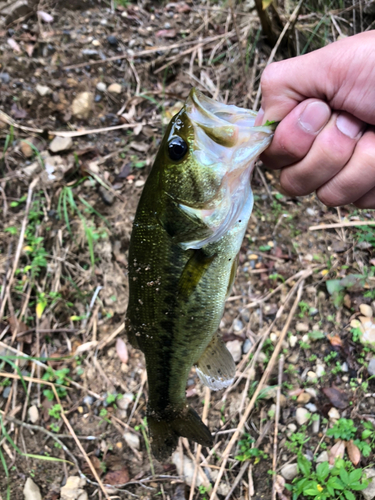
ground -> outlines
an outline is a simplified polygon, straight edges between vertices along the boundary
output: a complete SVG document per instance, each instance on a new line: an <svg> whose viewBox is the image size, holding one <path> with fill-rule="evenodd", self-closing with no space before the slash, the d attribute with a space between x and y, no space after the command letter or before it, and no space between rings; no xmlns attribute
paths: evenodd
<svg viewBox="0 0 375 500"><path fill-rule="evenodd" d="M372 212L346 207L335 209L324 207L314 195L296 199L280 193L277 174L257 166L252 183L256 203L241 250L237 278L219 329L238 363L235 383L225 391L209 394L192 371L187 390L188 401L200 414L204 411L215 438L212 451L183 440L169 462L160 465L150 454L145 415L147 387L143 355L128 344L123 324L127 303L127 254L135 209L165 126L194 86L217 99L254 109L259 108L259 79L278 37L296 6L295 2L263 3L267 10L257 11L253 3L134 2L43 2L20 20L4 23L1 32L1 120L0 323L0 404L1 442L0 497L21 500L27 477L32 479L45 499L65 498L63 489L69 476L83 476L82 490L93 498L160 498L174 500L200 498L271 499L273 479L280 500L301 494L299 498L361 498L360 485L366 470L372 470L375 415L374 350L362 337L372 337L375 291L375 236ZM299 6L298 17L282 37L276 60L313 50L344 36L368 29L373 21L372 3L310 1ZM69 132L64 140L54 138L60 132Z"/></svg>

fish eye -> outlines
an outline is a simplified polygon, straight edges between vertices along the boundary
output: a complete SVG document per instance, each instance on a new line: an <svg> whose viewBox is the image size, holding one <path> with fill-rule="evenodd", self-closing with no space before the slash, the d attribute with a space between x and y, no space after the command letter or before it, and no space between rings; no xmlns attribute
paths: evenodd
<svg viewBox="0 0 375 500"><path fill-rule="evenodd" d="M168 152L170 159L176 161L180 160L184 157L188 150L188 147L186 143L181 137L177 136L172 138L168 144Z"/></svg>

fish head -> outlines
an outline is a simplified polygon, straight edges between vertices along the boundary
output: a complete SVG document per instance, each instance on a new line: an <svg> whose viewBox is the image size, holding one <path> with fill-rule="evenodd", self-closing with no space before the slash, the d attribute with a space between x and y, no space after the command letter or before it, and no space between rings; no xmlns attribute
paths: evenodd
<svg viewBox="0 0 375 500"><path fill-rule="evenodd" d="M176 204L189 218L203 224L207 229L205 237L181 243L186 248L200 248L205 245L216 241L232 228L245 206L252 208L252 194L250 186L250 178L256 158L270 145L274 131L274 126L254 126L256 113L239 107L218 102L207 97L193 87L182 109L172 118L161 145L156 161L159 166L159 186L162 192Z"/></svg>

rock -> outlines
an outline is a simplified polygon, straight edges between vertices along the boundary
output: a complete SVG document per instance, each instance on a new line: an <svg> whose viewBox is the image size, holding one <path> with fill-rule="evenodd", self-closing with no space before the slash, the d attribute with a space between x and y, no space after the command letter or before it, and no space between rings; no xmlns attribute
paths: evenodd
<svg viewBox="0 0 375 500"><path fill-rule="evenodd" d="M23 155L27 158L31 158L34 154L34 152L30 144L31 142L32 144L32 139L30 138L25 139L27 140L22 140L20 144L20 149Z"/></svg>
<svg viewBox="0 0 375 500"><path fill-rule="evenodd" d="M88 119L89 115L92 108L94 96L92 92L80 92L73 101L71 108L73 116L77 117L79 119Z"/></svg>
<svg viewBox="0 0 375 500"><path fill-rule="evenodd" d="M375 358L371 358L371 360L369 362L367 369L370 376L371 376L375 375Z"/></svg>
<svg viewBox="0 0 375 500"><path fill-rule="evenodd" d="M305 408L309 410L312 413L316 413L317 411L318 410L316 405L312 403L309 403L305 405Z"/></svg>
<svg viewBox="0 0 375 500"><path fill-rule="evenodd" d="M370 306L366 304L361 304L359 307L361 314L366 317L371 317L373 316L373 312L371 306Z"/></svg>
<svg viewBox="0 0 375 500"><path fill-rule="evenodd" d="M302 407L298 407L296 411L296 420L298 425L300 426L306 423L309 419L311 415L309 411L306 409Z"/></svg>
<svg viewBox="0 0 375 500"><path fill-rule="evenodd" d="M312 433L317 435L320 429L320 417L318 414L314 419L312 423Z"/></svg>
<svg viewBox="0 0 375 500"><path fill-rule="evenodd" d="M334 407L333 407L329 410L328 415L330 420L336 420L340 419L341 416L338 410Z"/></svg>
<svg viewBox="0 0 375 500"><path fill-rule="evenodd" d="M103 82L98 82L96 86L96 89L100 92L105 92L107 89L107 85Z"/></svg>
<svg viewBox="0 0 375 500"><path fill-rule="evenodd" d="M36 405L33 405L29 407L28 412L28 419L31 423L35 424L38 421L39 417L39 413L38 409Z"/></svg>
<svg viewBox="0 0 375 500"><path fill-rule="evenodd" d="M342 362L341 369L344 372L348 372L349 370L348 364L345 361L343 364Z"/></svg>
<svg viewBox="0 0 375 500"><path fill-rule="evenodd" d="M266 354L264 352L260 352L258 356L258 363L263 364L268 362L268 358Z"/></svg>
<svg viewBox="0 0 375 500"><path fill-rule="evenodd" d="M309 371L307 374L307 382L312 383L312 384L317 382L317 374L313 371Z"/></svg>
<svg viewBox="0 0 375 500"><path fill-rule="evenodd" d="M172 455L172 463L176 466L177 472L179 476L183 476L184 481L187 485L191 485L195 469L195 465L192 460L184 455L181 457L180 451L176 450ZM201 485L206 486L210 486L210 483L207 477L203 472L202 469L199 469L196 479L196 487L199 487ZM213 475L212 477L213 481L214 479Z"/></svg>
<svg viewBox="0 0 375 500"><path fill-rule="evenodd" d="M92 396L88 395L83 398L83 403L87 405L87 406L91 406L93 404L94 400L94 398ZM117 402L116 400L116 404L118 404Z"/></svg>
<svg viewBox="0 0 375 500"><path fill-rule="evenodd" d="M305 392L304 392L300 394L297 399L297 403L303 405L307 404L311 400L311 396L309 393Z"/></svg>
<svg viewBox="0 0 375 500"><path fill-rule="evenodd" d="M250 339L246 339L243 345L242 350L244 354L247 354L250 350L253 344Z"/></svg>
<svg viewBox="0 0 375 500"><path fill-rule="evenodd" d="M23 491L24 497L25 500L42 500L42 495L41 495L39 487L35 484L31 478L27 478Z"/></svg>
<svg viewBox="0 0 375 500"><path fill-rule="evenodd" d="M316 375L318 378L322 377L325 373L325 369L323 365L319 364L317 364L315 370Z"/></svg>
<svg viewBox="0 0 375 500"><path fill-rule="evenodd" d="M322 451L316 459L316 461L317 463L328 462L329 458L328 452L326 450Z"/></svg>
<svg viewBox="0 0 375 500"><path fill-rule="evenodd" d="M145 183L145 180L141 179L139 179L134 183L135 187L143 187Z"/></svg>
<svg viewBox="0 0 375 500"><path fill-rule="evenodd" d="M47 86L42 85L38 84L36 86L36 90L39 95L43 97L52 93L52 90Z"/></svg>
<svg viewBox="0 0 375 500"><path fill-rule="evenodd" d="M242 321L237 318L233 321L233 328L234 332L240 332L244 327Z"/></svg>
<svg viewBox="0 0 375 500"><path fill-rule="evenodd" d="M44 184L48 185L52 184L57 181L62 180L66 172L70 167L62 157L57 155L53 156L47 155L49 154L45 154L41 156L43 157L45 170L42 173L41 179Z"/></svg>
<svg viewBox="0 0 375 500"><path fill-rule="evenodd" d="M231 353L234 360L236 362L240 361L242 354L242 342L238 340L234 340L226 343L226 346L230 353Z"/></svg>
<svg viewBox="0 0 375 500"><path fill-rule="evenodd" d="M73 142L72 138L68 137L62 137L56 136L52 141L49 146L49 150L54 153L58 153L57 152L69 150L73 146Z"/></svg>
<svg viewBox="0 0 375 500"><path fill-rule="evenodd" d="M371 500L375 498L375 469L371 468L367 469L364 470L366 478L370 480L372 477L372 480L364 490L362 490L362 494L365 499L366 500Z"/></svg>
<svg viewBox="0 0 375 500"><path fill-rule="evenodd" d="M10 394L11 390L11 386L6 386L8 387L5 387L2 393L2 395L4 398L8 398Z"/></svg>
<svg viewBox="0 0 375 500"><path fill-rule="evenodd" d="M313 398L316 398L317 396L317 391L313 388L306 388L305 391L306 393L311 394L309 395Z"/></svg>
<svg viewBox="0 0 375 500"><path fill-rule="evenodd" d="M280 407L285 407L287 402L287 398L282 394L280 394Z"/></svg>
<svg viewBox="0 0 375 500"><path fill-rule="evenodd" d="M86 483L85 479L81 479L80 477L76 476L69 476L67 480L65 485L61 488L60 497L61 500L85 500L86 497L84 495L85 491L82 489Z"/></svg>
<svg viewBox="0 0 375 500"><path fill-rule="evenodd" d="M296 331L306 333L309 331L309 325L305 323L299 322L298 322L296 326Z"/></svg>
<svg viewBox="0 0 375 500"><path fill-rule="evenodd" d="M28 177L32 177L38 172L42 169L41 165L39 161L35 161L37 162L34 162L30 165L24 168L23 169L23 173Z"/></svg>
<svg viewBox="0 0 375 500"><path fill-rule="evenodd" d="M140 448L140 441L139 436L131 432L125 432L123 436L128 446L131 448L139 450Z"/></svg>
<svg viewBox="0 0 375 500"><path fill-rule="evenodd" d="M10 79L10 78L9 74L5 72L1 72L0 75L0 79L2 83L7 84L9 83Z"/></svg>
<svg viewBox="0 0 375 500"><path fill-rule="evenodd" d="M289 344L291 348L294 348L296 346L298 339L298 337L293 335L291 335L288 340L289 340Z"/></svg>
<svg viewBox="0 0 375 500"><path fill-rule="evenodd" d="M287 426L287 432L286 430L287 436L291 436L293 434L297 431L297 426L293 423L292 423Z"/></svg>
<svg viewBox="0 0 375 500"><path fill-rule="evenodd" d="M130 403L133 401L134 397L132 393L124 393L121 398L118 398L116 402L117 406L121 409L126 410L128 409Z"/></svg>
<svg viewBox="0 0 375 500"><path fill-rule="evenodd" d="M291 481L297 476L299 472L298 466L295 462L295 464L288 464L282 467L280 473L281 471L281 475L288 481Z"/></svg>
<svg viewBox="0 0 375 500"><path fill-rule="evenodd" d="M114 93L117 94L121 94L122 92L122 88L121 84L116 83L112 83L108 88L108 92Z"/></svg>
<svg viewBox="0 0 375 500"><path fill-rule="evenodd" d="M119 43L117 38L113 35L109 35L107 38L107 42L111 45L113 46L117 46L118 44Z"/></svg>

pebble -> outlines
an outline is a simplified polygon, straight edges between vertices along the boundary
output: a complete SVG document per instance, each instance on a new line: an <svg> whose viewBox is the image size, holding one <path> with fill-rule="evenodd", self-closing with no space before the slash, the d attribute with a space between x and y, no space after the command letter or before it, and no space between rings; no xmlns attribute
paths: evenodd
<svg viewBox="0 0 375 500"><path fill-rule="evenodd" d="M240 319L236 318L233 322L233 328L234 332L240 332L244 327L242 321Z"/></svg>
<svg viewBox="0 0 375 500"><path fill-rule="evenodd" d="M68 150L72 148L73 144L73 142L72 138L68 137L64 137L56 136L51 142L49 146L49 150L54 153L55 153Z"/></svg>
<svg viewBox="0 0 375 500"><path fill-rule="evenodd" d="M39 413L38 409L36 405L33 405L29 407L28 412L28 419L31 423L35 424L38 421L39 417Z"/></svg>
<svg viewBox="0 0 375 500"><path fill-rule="evenodd" d="M298 404L305 405L310 402L311 398L311 395L305 391L298 396L297 401Z"/></svg>
<svg viewBox="0 0 375 500"><path fill-rule="evenodd" d="M240 314L244 322L245 321L247 324L250 320L250 314L248 310L244 308L240 310Z"/></svg>
<svg viewBox="0 0 375 500"><path fill-rule="evenodd" d="M299 472L298 465L296 464L287 464L281 468L281 474L287 481L291 481L297 476Z"/></svg>
<svg viewBox="0 0 375 500"><path fill-rule="evenodd" d="M226 343L227 348L231 354L235 362L239 362L241 358L242 354L242 342L238 340L234 340Z"/></svg>
<svg viewBox="0 0 375 500"><path fill-rule="evenodd" d="M141 187L145 184L145 180L141 179L139 179L135 182L134 186L135 184L135 187Z"/></svg>
<svg viewBox="0 0 375 500"><path fill-rule="evenodd" d="M341 369L342 371L346 373L347 372L349 371L348 365L345 361L343 364L342 362Z"/></svg>
<svg viewBox="0 0 375 500"><path fill-rule="evenodd" d="M246 339L243 345L242 350L244 354L247 354L250 350L253 344L250 339ZM375 369L375 366L374 367Z"/></svg>
<svg viewBox="0 0 375 500"><path fill-rule="evenodd" d="M312 413L318 412L316 411L318 410L316 405L312 403L309 403L305 405L305 408L309 410Z"/></svg>
<svg viewBox="0 0 375 500"><path fill-rule="evenodd" d="M306 409L302 407L298 407L296 411L296 420L298 425L300 426L306 423L309 419L311 415L309 411Z"/></svg>
<svg viewBox="0 0 375 500"><path fill-rule="evenodd" d="M114 93L117 94L121 94L122 90L122 88L121 84L116 83L112 83L108 88L108 92Z"/></svg>
<svg viewBox="0 0 375 500"><path fill-rule="evenodd" d="M8 387L5 387L2 393L2 395L4 398L8 398L11 390L11 386L6 386Z"/></svg>
<svg viewBox="0 0 375 500"><path fill-rule="evenodd" d="M277 342L278 338L276 334L275 333L271 333L270 336L270 338L271 342L275 344Z"/></svg>
<svg viewBox="0 0 375 500"><path fill-rule="evenodd" d="M315 216L316 214L316 213L315 209L309 207L309 208L306 209L306 213L310 216Z"/></svg>
<svg viewBox="0 0 375 500"><path fill-rule="evenodd" d="M364 471L367 479L373 479L371 480L366 488L362 490L362 494L365 500L373 500L375 497L375 469L371 468L368 469Z"/></svg>
<svg viewBox="0 0 375 500"><path fill-rule="evenodd" d="M79 119L88 119L89 115L92 108L94 96L91 92L80 92L73 101L71 108L72 108L72 114Z"/></svg>
<svg viewBox="0 0 375 500"><path fill-rule="evenodd" d="M336 420L340 419L340 414L338 410L335 408L333 407L329 410L328 415L330 420Z"/></svg>
<svg viewBox="0 0 375 500"><path fill-rule="evenodd" d="M328 462L329 458L328 452L325 450L323 451L322 451L316 459L316 461L317 463Z"/></svg>
<svg viewBox="0 0 375 500"><path fill-rule="evenodd" d="M32 148L29 143L31 143L31 138L27 138L26 140L22 140L20 144L20 149L22 153L26 158L30 158L33 156L34 152Z"/></svg>
<svg viewBox="0 0 375 500"><path fill-rule="evenodd" d="M117 46L118 44L119 43L117 38L113 35L109 35L107 38L107 42L111 45L113 46Z"/></svg>
<svg viewBox="0 0 375 500"><path fill-rule="evenodd" d="M313 388L306 388L305 391L306 393L311 394L309 395L313 398L316 398L317 396L317 391Z"/></svg>
<svg viewBox="0 0 375 500"><path fill-rule="evenodd" d="M94 398L92 396L88 395L83 398L83 402L85 405L90 406L93 404L94 400Z"/></svg>
<svg viewBox="0 0 375 500"><path fill-rule="evenodd" d="M9 74L5 72L1 72L0 75L0 79L2 83L7 84L9 83L10 79L10 78Z"/></svg>
<svg viewBox="0 0 375 500"><path fill-rule="evenodd" d="M38 84L36 86L36 90L39 95L43 97L44 96L48 95L52 93L52 90L47 86L42 85Z"/></svg>
<svg viewBox="0 0 375 500"><path fill-rule="evenodd" d="M367 369L370 376L371 376L375 375L375 358L371 358L371 360L369 362Z"/></svg>
<svg viewBox="0 0 375 500"><path fill-rule="evenodd" d="M116 403L118 407L119 408L123 410L127 410L129 406L129 404L133 401L134 397L132 393L126 393L122 395L122 397L117 399Z"/></svg>
<svg viewBox="0 0 375 500"><path fill-rule="evenodd" d="M312 433L314 434L318 434L320 429L320 417L318 414L317 418L314 419L312 423Z"/></svg>
<svg viewBox="0 0 375 500"><path fill-rule="evenodd" d="M258 356L258 362L263 364L267 362L268 362L268 358L266 354L264 352L260 352Z"/></svg>
<svg viewBox="0 0 375 500"><path fill-rule="evenodd" d="M309 331L309 325L305 323L299 322L296 326L296 330L299 332L303 332L305 333Z"/></svg>
<svg viewBox="0 0 375 500"><path fill-rule="evenodd" d="M96 89L100 92L105 92L107 88L107 85L103 82L98 82L96 86Z"/></svg>
<svg viewBox="0 0 375 500"><path fill-rule="evenodd" d="M298 337L293 335L291 335L288 340L289 342L290 347L293 348L296 346L298 339Z"/></svg>
<svg viewBox="0 0 375 500"><path fill-rule="evenodd" d="M42 498L39 487L35 484L31 478L27 478L25 485L23 490L24 500L42 500Z"/></svg>
<svg viewBox="0 0 375 500"><path fill-rule="evenodd" d="M289 424L288 424L286 433L287 433L288 437L289 436L293 434L297 431L297 426L293 423Z"/></svg>
<svg viewBox="0 0 375 500"><path fill-rule="evenodd" d="M360 311L362 315L367 317L371 317L373 316L373 312L371 306L370 306L366 304L361 304L359 307Z"/></svg>
<svg viewBox="0 0 375 500"><path fill-rule="evenodd" d="M312 383L316 383L317 381L317 374L313 371L309 371L307 374L307 382Z"/></svg>
<svg viewBox="0 0 375 500"><path fill-rule="evenodd" d="M322 377L325 373L325 369L323 365L319 364L317 366L316 364L315 372L317 377Z"/></svg>
<svg viewBox="0 0 375 500"><path fill-rule="evenodd" d="M86 484L86 480L81 478L77 476L69 476L67 480L65 485L61 488L60 495L61 500L87 500L87 493L85 497L83 488Z"/></svg>

